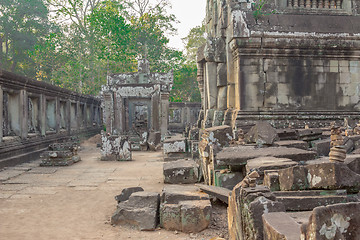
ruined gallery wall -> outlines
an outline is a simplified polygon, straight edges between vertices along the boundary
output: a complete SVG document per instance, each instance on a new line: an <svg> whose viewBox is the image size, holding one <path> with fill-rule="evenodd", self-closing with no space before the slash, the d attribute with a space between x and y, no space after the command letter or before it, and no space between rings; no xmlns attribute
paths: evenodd
<svg viewBox="0 0 360 240"><path fill-rule="evenodd" d="M15 165L19 161L31 159L31 156L35 157L49 144L55 141L60 141L68 138L73 135L91 134L99 132L102 126L100 100L90 96L83 95L42 82L37 81L11 73L4 71L0 71L0 120L1 124L0 133L0 167L7 164Z"/></svg>
<svg viewBox="0 0 360 240"><path fill-rule="evenodd" d="M214 122L216 118L224 116L223 112L230 109L243 111L359 111L360 40L359 25L359 1L294 1L272 0L262 10L264 14L254 17L254 8L251 1L209 0L207 4L206 26L207 42L198 52L198 77L199 87L202 93L202 106L205 111L205 122Z"/></svg>
<svg viewBox="0 0 360 240"><path fill-rule="evenodd" d="M169 131L172 132L176 132L183 133L187 125L193 125L197 122L200 110L201 110L201 103L196 103L188 102L184 103L180 102L171 102L169 105Z"/></svg>

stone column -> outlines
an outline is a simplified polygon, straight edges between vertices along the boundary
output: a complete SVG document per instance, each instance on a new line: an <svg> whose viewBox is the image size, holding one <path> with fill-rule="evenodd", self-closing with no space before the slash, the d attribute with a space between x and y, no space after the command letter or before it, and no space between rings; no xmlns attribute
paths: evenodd
<svg viewBox="0 0 360 240"><path fill-rule="evenodd" d="M46 96L43 94L41 94L40 97L40 102L39 111L40 117L39 115L40 128L40 132L41 136L45 136L46 134Z"/></svg>
<svg viewBox="0 0 360 240"><path fill-rule="evenodd" d="M0 86L0 144L3 140L3 120L4 122L3 115L3 93L2 86Z"/></svg>
<svg viewBox="0 0 360 240"><path fill-rule="evenodd" d="M55 99L55 116L56 124L55 129L56 133L59 133L60 129L61 116L60 115L60 100L57 96Z"/></svg>
<svg viewBox="0 0 360 240"><path fill-rule="evenodd" d="M104 119L103 119L106 129L106 133L112 134L112 126L113 108L113 104L112 106L113 101L112 94L109 92L104 92L103 97L104 95L104 104L103 115Z"/></svg>
<svg viewBox="0 0 360 240"><path fill-rule="evenodd" d="M214 62L207 62L206 65L206 76L205 80L207 100L208 109L216 109L217 107L217 64Z"/></svg>
<svg viewBox="0 0 360 240"><path fill-rule="evenodd" d="M81 114L81 107L80 102L78 99L76 102L76 116L77 126L77 130L78 132L81 128L82 123Z"/></svg>
<svg viewBox="0 0 360 240"><path fill-rule="evenodd" d="M25 90L21 90L20 93L20 127L21 131L20 136L22 139L26 139L28 135L28 98L27 91Z"/></svg>
<svg viewBox="0 0 360 240"><path fill-rule="evenodd" d="M66 128L69 135L71 134L71 102L69 99L66 103L66 110L65 108L66 114L66 120L65 118L66 124Z"/></svg>
<svg viewBox="0 0 360 240"><path fill-rule="evenodd" d="M85 101L84 106L84 113L83 118L84 126L85 130L88 126L88 123L89 121L87 113L88 105Z"/></svg>
<svg viewBox="0 0 360 240"><path fill-rule="evenodd" d="M116 93L114 93L113 103L114 109L113 107L114 114L113 125L114 129L116 129L117 134L121 134L123 132L122 121L122 117L124 114L122 106L122 97L120 96Z"/></svg>
<svg viewBox="0 0 360 240"><path fill-rule="evenodd" d="M233 52L231 51L231 47L227 45L227 107L228 109L232 109L235 108L235 89L234 72Z"/></svg>
<svg viewBox="0 0 360 240"><path fill-rule="evenodd" d="M169 93L162 93L161 96L161 124L160 128L161 132L161 136L163 137L167 134L168 128L169 110Z"/></svg>
<svg viewBox="0 0 360 240"><path fill-rule="evenodd" d="M161 131L162 122L163 120L162 116L163 112L162 105L162 96L160 96L160 92L155 92L157 93L154 93L151 99L152 103L152 111L151 128L155 131ZM169 95L168 96L169 98Z"/></svg>

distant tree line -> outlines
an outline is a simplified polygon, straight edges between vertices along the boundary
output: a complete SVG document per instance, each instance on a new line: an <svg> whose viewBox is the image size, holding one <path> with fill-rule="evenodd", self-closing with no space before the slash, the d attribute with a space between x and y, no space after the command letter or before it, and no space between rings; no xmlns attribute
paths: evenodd
<svg viewBox="0 0 360 240"><path fill-rule="evenodd" d="M173 90L170 96L170 101L200 101L200 95L196 80L196 66L195 57L197 48L204 43L204 27L197 27L191 30L188 37L183 39L186 51L179 51L168 47L168 36L176 33L175 25L177 21L174 15L168 13L171 6L168 0L159 0L152 4L146 0L14 0L0 0L0 68L33 78L39 81L47 82L82 93L97 95L102 85L106 83L106 75L112 73L121 73L137 71L137 59L145 57L151 62L150 71L155 72L166 72L173 68L175 77Z"/></svg>

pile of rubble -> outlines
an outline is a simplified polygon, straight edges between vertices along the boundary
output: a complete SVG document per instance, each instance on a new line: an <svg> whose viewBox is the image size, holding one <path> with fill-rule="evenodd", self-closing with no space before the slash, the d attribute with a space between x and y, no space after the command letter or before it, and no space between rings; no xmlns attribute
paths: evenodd
<svg viewBox="0 0 360 240"><path fill-rule="evenodd" d="M40 165L41 166L68 166L80 161L81 159L79 155L78 154L78 150L80 149L79 142L77 141L70 141L72 142L64 143L54 143L49 145L48 150L43 153L42 153L40 157L42 161Z"/></svg>
<svg viewBox="0 0 360 240"><path fill-rule="evenodd" d="M210 222L211 218L211 203L207 194L200 192L198 188L193 186L173 185L169 185L164 188L161 194L152 192L147 192L139 187L124 189L121 194L115 197L118 202L117 209L111 219L111 223L115 225L119 224L132 226L144 231L155 230L158 226L167 230L174 230L189 233L196 233L206 229Z"/></svg>

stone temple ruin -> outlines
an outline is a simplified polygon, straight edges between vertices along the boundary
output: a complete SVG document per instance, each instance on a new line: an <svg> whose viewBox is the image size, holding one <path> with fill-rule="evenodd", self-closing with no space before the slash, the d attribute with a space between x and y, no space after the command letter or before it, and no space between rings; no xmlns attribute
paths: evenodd
<svg viewBox="0 0 360 240"><path fill-rule="evenodd" d="M155 229L157 218L164 229L198 233L208 226L211 216L210 194L228 205L229 238L238 240L319 239L360 239L360 167L360 132L359 128L360 110L360 0L268 0L263 7L260 1L248 0L208 0L206 12L207 42L198 50L198 82L202 97L202 106L197 123L183 135L165 139L163 148L164 158L164 183L184 185L166 185L161 195L150 193L137 193L120 204L112 219L113 223L131 221L136 223L140 229L149 229L137 216L145 207L152 216L150 229ZM186 185L204 181L195 187ZM143 198L141 207L133 207Z"/></svg>
<svg viewBox="0 0 360 240"><path fill-rule="evenodd" d="M169 93L172 87L173 80L173 76L172 72L166 73L150 73L148 60L143 59L139 61L137 73L121 74L115 74L108 76L108 84L102 88L104 119L104 123L106 127L102 135L102 158L105 160L131 160L131 150L147 149L149 143L154 150L167 133L168 129Z"/></svg>

